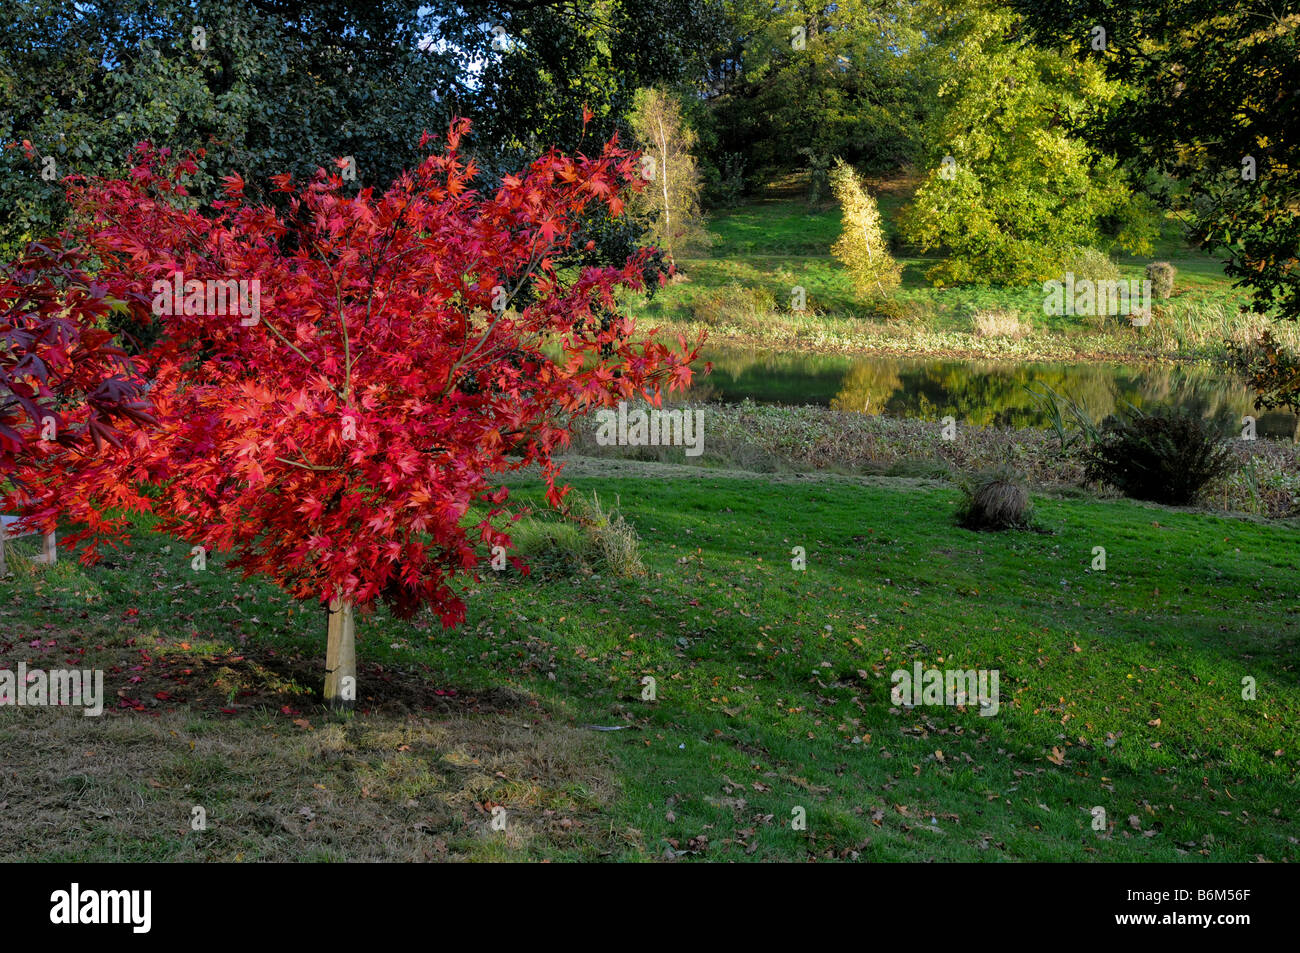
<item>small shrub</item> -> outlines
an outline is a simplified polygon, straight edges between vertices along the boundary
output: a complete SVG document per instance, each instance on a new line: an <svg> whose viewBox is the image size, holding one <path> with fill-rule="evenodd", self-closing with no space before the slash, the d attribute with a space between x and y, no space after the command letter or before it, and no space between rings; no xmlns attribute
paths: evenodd
<svg viewBox="0 0 1300 953"><path fill-rule="evenodd" d="M1147 415L1135 409L1127 414L1110 416L1103 422L1099 438L1088 446L1084 454L1085 473L1089 479L1111 483L1128 497L1173 505L1188 505L1210 481L1228 473L1232 465L1231 449L1200 417L1166 411Z"/></svg>
<svg viewBox="0 0 1300 953"><path fill-rule="evenodd" d="M776 301L771 291L761 287L750 287L732 283L725 287L704 293L695 299L692 304L693 316L695 320L708 325L722 325L730 323L744 323L776 312Z"/></svg>
<svg viewBox="0 0 1300 953"><path fill-rule="evenodd" d="M1031 507L1023 476L1009 467L1003 466L959 484L965 498L958 510L958 523L965 528L980 531L998 531L1016 528L1029 528Z"/></svg>
<svg viewBox="0 0 1300 953"><path fill-rule="evenodd" d="M565 521L535 519L526 517L511 525L508 530L511 537L511 554L521 557L528 566L531 577L544 580L569 577L589 568L589 542L579 526Z"/></svg>
<svg viewBox="0 0 1300 953"><path fill-rule="evenodd" d="M571 505L567 515L558 519L526 517L509 526L512 544L511 554L524 558L532 577L543 580L566 578L582 573L604 572L617 577L637 576L645 573L639 550L639 537L633 526L624 519L617 506L605 507L594 493L591 499L579 498Z"/></svg>
<svg viewBox="0 0 1300 953"><path fill-rule="evenodd" d="M1057 436L1059 453L1063 456L1067 455L1078 441L1095 442L1100 436L1098 428L1089 413L1069 398L1059 394L1045 382L1035 382L1043 390L1038 390L1028 384L1024 385L1025 390L1036 402L1048 418L1048 423ZM1070 417L1077 428L1076 432L1066 432Z"/></svg>
<svg viewBox="0 0 1300 953"><path fill-rule="evenodd" d="M1076 282L1084 279L1094 281L1119 281L1121 276L1118 266L1104 253L1097 249L1081 246L1075 246L1066 255L1063 264L1063 272L1074 276Z"/></svg>
<svg viewBox="0 0 1300 953"><path fill-rule="evenodd" d="M997 309L977 310L973 316L973 331L976 336L992 338L1021 338L1029 332L1028 324L1020 320L1019 312Z"/></svg>
<svg viewBox="0 0 1300 953"><path fill-rule="evenodd" d="M925 307L919 301L903 298L889 297L873 301L872 306L876 318L891 324L906 325L913 325L922 322L926 317L927 313Z"/></svg>
<svg viewBox="0 0 1300 953"><path fill-rule="evenodd" d="M1145 272L1146 276L1151 282L1153 295L1161 299L1169 299L1172 293L1177 269L1170 263L1165 261L1153 261L1146 266Z"/></svg>
<svg viewBox="0 0 1300 953"><path fill-rule="evenodd" d="M704 164L704 195L706 203L710 208L731 208L740 204L745 192L745 157L743 153L726 152L722 154L717 164Z"/></svg>
<svg viewBox="0 0 1300 953"><path fill-rule="evenodd" d="M594 492L591 499L579 498L571 509L571 515L583 528L594 555L606 571L615 576L622 577L639 576L645 572L639 550L639 537L634 527L624 519L616 504L606 509Z"/></svg>

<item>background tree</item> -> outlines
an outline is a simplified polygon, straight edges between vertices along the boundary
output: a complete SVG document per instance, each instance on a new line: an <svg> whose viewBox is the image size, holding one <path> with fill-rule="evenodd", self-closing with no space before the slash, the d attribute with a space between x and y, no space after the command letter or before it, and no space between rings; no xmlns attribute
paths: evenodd
<svg viewBox="0 0 1300 953"><path fill-rule="evenodd" d="M469 188L476 169L458 151L469 124L454 124L444 153L429 156L380 195L368 189L350 197L339 176L321 172L301 188L287 174L274 178L288 212L246 201L242 179L232 175L210 214L188 207L182 178L198 169L189 159L170 169L165 156L146 148L128 179L74 181L68 197L85 224L80 233L110 279L143 296L183 278L187 298L148 353L156 426L134 432L89 468L73 469L68 451L56 446L25 460L18 470L25 489L9 500L43 529L61 519L82 526L64 540L92 552L98 535L122 528L124 510L150 510L164 531L209 550L232 553L231 566L268 577L297 598L318 600L337 609L327 655L327 700L345 704L352 662L350 613L382 600L404 617L429 604L449 627L464 619L464 605L452 584L511 543L497 523L509 494L492 476L535 464L544 472L552 505L563 499L551 453L567 443L573 422L595 407L688 384L697 348L676 355L652 340L633 341L634 323L614 311L618 288L643 288L644 254L617 268L558 269L555 257L571 245L584 210L597 202L620 215L623 188L641 180L631 153L608 146L596 158L570 158L551 150L488 196ZM201 289L229 280L257 281L262 291L258 313L213 313ZM524 307L513 296L531 279L533 300Z"/></svg>
<svg viewBox="0 0 1300 953"><path fill-rule="evenodd" d="M462 111L475 117L475 156L486 167L512 171L547 145L573 150L586 134L606 139L625 122L639 88L662 86L698 91L706 57L721 41L726 22L718 0L435 0L427 6L437 47L453 58L462 81ZM584 107L592 116L584 121Z"/></svg>
<svg viewBox="0 0 1300 953"><path fill-rule="evenodd" d="M700 175L692 152L697 142L697 134L684 122L679 102L663 89L650 88L638 92L629 120L636 145L642 151L642 170L650 184L633 195L631 209L646 226L646 239L666 250L670 261L675 261L676 254L692 246L708 244L709 236L700 203Z"/></svg>
<svg viewBox="0 0 1300 953"><path fill-rule="evenodd" d="M749 187L760 188L783 172L814 170L811 200L824 200L831 158L836 154L871 172L893 171L900 163L916 160L939 80L929 54L930 6L927 0L842 0L836 4L798 2L776 6L761 0L732 0L727 5L728 45L713 55L705 86L716 131L709 138L713 160L720 163L728 156L743 155Z"/></svg>
<svg viewBox="0 0 1300 953"><path fill-rule="evenodd" d="M1194 238L1224 257L1227 273L1251 290L1253 308L1286 321L1300 319L1300 8L1295 3L1254 0L1012 0L1038 41L1078 51L1127 86L1127 96L1109 103L1081 132L1144 174L1161 172L1168 178L1161 198L1185 219ZM1300 410L1296 355L1283 354L1268 339L1258 353L1242 355L1267 403ZM1101 49L1093 40L1098 28L1105 31Z"/></svg>
<svg viewBox="0 0 1300 953"><path fill-rule="evenodd" d="M75 3L62 0L21 0L0 12L0 98L12 105L0 121L0 141L31 140L39 157L35 167L15 151L6 152L0 177L0 241L19 242L56 230L64 218L62 176L71 173L107 175L123 172L132 146L143 139L182 152L206 147L190 189L199 201L219 197L218 174L232 170L244 176L258 195L270 175L287 170L303 176L335 156L355 156L355 185L384 184L416 158L412 146L424 128L444 127L457 98L456 66L448 57L418 46L427 22L418 4L389 0L377 3L237 2L233 0L128 0L122 3Z"/></svg>
<svg viewBox="0 0 1300 953"><path fill-rule="evenodd" d="M146 140L180 154L204 147L190 190L200 204L220 199L219 175L238 173L258 201L277 201L264 187L274 173L289 172L301 177L338 156L353 156L345 187L385 186L420 158L413 146L424 129L445 128L452 114L477 117L473 139L465 145L492 184L551 145L572 151L586 134L609 138L625 117L637 88L661 81L689 84L702 70L703 52L721 22L712 3L689 0L312 0L17 0L0 9L0 144L0 216L0 253L16 254L27 240L57 231L66 213L60 181L65 174L121 175L132 146ZM28 162L16 147L24 138L34 144L38 162ZM628 242L612 245L604 260L624 261Z"/></svg>
<svg viewBox="0 0 1300 953"><path fill-rule="evenodd" d="M830 174L830 182L833 193L841 206L842 223L840 236L832 247L832 253L848 270L859 295L879 297L899 285L902 268L889 253L888 244L876 202L851 166L838 157Z"/></svg>
<svg viewBox="0 0 1300 953"><path fill-rule="evenodd" d="M902 219L904 236L924 248L947 247L949 258L928 273L935 283L1020 284L1057 276L1070 247L1118 244L1135 253L1147 252L1154 229L1153 206L1133 191L1113 159L1099 153L1071 133L1073 118L1122 93L1095 65L1035 47L1014 35L1015 13L985 1L952 6L935 41L949 65L940 93L941 115L930 131L926 164L929 171Z"/></svg>

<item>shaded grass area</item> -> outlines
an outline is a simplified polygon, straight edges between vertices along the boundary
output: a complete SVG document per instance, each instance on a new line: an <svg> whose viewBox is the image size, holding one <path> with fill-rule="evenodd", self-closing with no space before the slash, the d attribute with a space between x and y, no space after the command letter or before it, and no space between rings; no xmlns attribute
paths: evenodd
<svg viewBox="0 0 1300 953"><path fill-rule="evenodd" d="M31 859L646 858L952 860L1293 860L1297 858L1297 549L1299 530L1127 503L1035 498L1038 533L983 534L953 527L957 491L917 483L720 476L659 466L652 476L573 480L576 491L617 498L641 539L646 575L618 579L587 570L547 579L489 577L466 590L470 618L457 633L376 613L359 623L361 713L351 720L331 720L314 707L324 622L260 583L239 581L212 559L201 574L164 539L145 533L106 566L33 568L0 585L0 667L35 657L90 660L107 668L106 682L136 701L99 719L53 710L0 708L0 740L9 755L0 778L0 835ZM913 666L1000 670L999 714L942 706L896 707L889 698L890 672ZM205 658L204 685L224 665L246 682L231 704L189 685L161 700L185 652ZM188 831L192 806L208 808L209 831ZM166 660L133 683L141 651ZM506 830L490 829L492 807L507 810ZM1242 699L1242 678L1255 679L1257 698ZM1103 831L1091 829L1095 806L1107 812ZM1106 548L1106 570L1093 571L1097 546ZM793 568L794 548L803 547L807 569ZM791 829L802 810L808 830Z"/></svg>
<svg viewBox="0 0 1300 953"><path fill-rule="evenodd" d="M184 549L142 527L133 544L90 569L65 560L48 569L17 559L11 579L0 582L0 668L102 670L105 715L87 718L80 709L0 707L0 743L7 754L0 775L0 828L9 860L141 861L286 861L584 859L609 850L588 825L614 792L610 758L590 735L554 717L534 696L495 684L451 686L408 650L414 630L379 613L363 644L356 717L333 716L320 706L324 615L259 582L244 583L214 560L194 572ZM193 829L195 807L202 808L206 829ZM492 824L497 806L507 811L498 830Z"/></svg>
<svg viewBox="0 0 1300 953"><path fill-rule="evenodd" d="M1133 505L1041 500L1035 504L1046 534L979 535L950 527L956 492L812 485L772 487L703 476L690 484L624 481L621 495L646 543L654 581L648 591L607 583L597 593L510 593L515 611L552 635L562 658L556 691L605 698L604 719L640 724L645 737L617 737L634 827L660 843L709 836L709 856L805 856L886 859L1295 858L1297 828L1292 806L1297 759L1288 727L1298 701L1294 664L1296 532ZM994 719L945 708L896 709L888 700L888 673L919 660L926 666L1001 669L1003 709ZM485 610L471 630L490 641L502 613L495 593ZM791 812L801 806L809 815L808 837L792 841ZM636 686L646 674L658 678L658 702L642 702ZM1242 676L1270 686L1254 703L1241 699ZM1108 547L1107 571L1091 572L1094 546ZM1107 810L1107 832L1091 832L1089 810ZM808 570L791 569L792 547L806 548Z"/></svg>
<svg viewBox="0 0 1300 953"><path fill-rule="evenodd" d="M581 860L600 839L589 830L593 812L610 793L608 760L583 733L514 710L487 717L462 715L436 720L377 713L345 723L302 717L291 721L268 714L218 721L198 713L172 711L149 717L86 718L73 712L21 709L0 722L7 762L0 776L0 827L8 845L5 860L140 862L169 861L390 861L535 859L556 855ZM509 803L502 831L491 829L492 807Z"/></svg>

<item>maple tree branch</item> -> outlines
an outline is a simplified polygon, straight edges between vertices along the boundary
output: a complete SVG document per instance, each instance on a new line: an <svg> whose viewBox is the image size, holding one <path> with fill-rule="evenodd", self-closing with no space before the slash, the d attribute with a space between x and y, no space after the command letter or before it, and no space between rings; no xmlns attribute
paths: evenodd
<svg viewBox="0 0 1300 953"><path fill-rule="evenodd" d="M456 371L475 355L487 340L507 310L503 307L478 343L467 355L464 351L464 344L468 344L468 332L462 348L461 356L449 370L442 394L445 395L450 388ZM536 265L556 248L555 242L548 242L540 257L537 253L536 242L538 232L535 231L528 264L515 287L507 297L507 305L512 301L532 274ZM563 198L564 202L571 200L579 191L573 187Z"/></svg>
<svg viewBox="0 0 1300 953"><path fill-rule="evenodd" d="M308 470L322 472L330 472L342 469L336 466L320 466L292 460L281 457L275 457L276 461Z"/></svg>
<svg viewBox="0 0 1300 953"><path fill-rule="evenodd" d="M304 353L291 342L271 323L269 319L262 317L261 320L282 342L309 364L314 363ZM342 396L332 385L330 390L342 399Z"/></svg>
<svg viewBox="0 0 1300 953"><path fill-rule="evenodd" d="M343 392L341 398L346 406L350 396L351 364L349 334L346 321L339 282L329 263L320 251L315 242L312 242L311 248L325 267L333 282L335 289L339 321L341 326L344 349L345 379Z"/></svg>
<svg viewBox="0 0 1300 953"><path fill-rule="evenodd" d="M509 304L519 292L527 280L533 273L535 267L554 247L553 243L548 243L540 257L535 248L530 253L530 258L527 266L514 288L507 297L506 304L493 320L480 340L469 353L465 354L462 345L462 355L456 362L449 371L446 385L443 391L444 395L450 387L456 371L476 355L490 337L493 331L505 314Z"/></svg>

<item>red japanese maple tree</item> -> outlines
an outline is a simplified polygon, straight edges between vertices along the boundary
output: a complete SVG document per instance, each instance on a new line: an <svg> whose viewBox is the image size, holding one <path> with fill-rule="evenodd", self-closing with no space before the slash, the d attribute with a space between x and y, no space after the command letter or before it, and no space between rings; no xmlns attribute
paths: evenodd
<svg viewBox="0 0 1300 953"><path fill-rule="evenodd" d="M612 141L595 157L545 154L488 196L470 188L477 169L459 153L467 121L452 124L445 145L379 195L369 188L348 197L338 176L321 171L303 187L280 175L271 182L288 197L285 213L245 202L239 177L225 179L225 198L207 215L188 206L183 180L195 167L143 146L129 179L71 181L68 199L82 219L81 239L102 263L104 280L124 283L162 315L162 335L146 356L156 425L134 432L90 469L67 473L57 452L28 466L26 511L47 524L63 517L86 525L67 539L90 555L102 533L120 528L122 510L150 509L169 533L215 551L228 552L245 575L266 575L294 596L332 605L325 698L336 706L352 700L351 610L383 599L402 615L429 604L449 627L463 620L466 608L451 584L510 540L495 524L509 495L493 476L540 464L553 506L563 499L553 452L567 444L573 421L594 408L687 385L702 340L673 352L652 337L634 341L635 324L617 311L616 292L644 287L645 252L620 267L562 269L556 257L573 249L581 215L597 202L620 215L623 193L641 182L634 155ZM487 503L490 517L465 526L474 503Z"/></svg>

